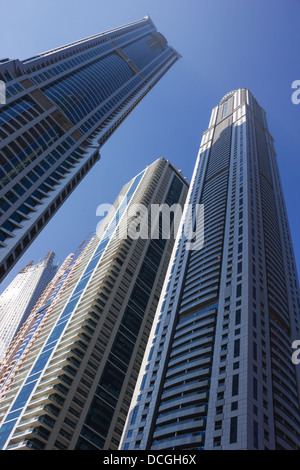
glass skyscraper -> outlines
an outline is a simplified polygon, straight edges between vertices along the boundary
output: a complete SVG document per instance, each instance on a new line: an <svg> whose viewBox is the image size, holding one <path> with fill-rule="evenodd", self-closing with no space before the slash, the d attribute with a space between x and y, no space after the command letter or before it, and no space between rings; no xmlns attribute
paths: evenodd
<svg viewBox="0 0 300 470"><path fill-rule="evenodd" d="M292 360L292 343L299 338L299 286L292 244L273 140L268 130L265 112L248 89L238 89L227 94L212 111L209 127L203 136L188 196L187 204L204 204L204 243L200 250L189 250L183 233L179 238L172 257L122 438L120 449L176 450L182 449L227 450L300 449L299 370ZM181 233L186 222L183 217Z"/></svg>
<svg viewBox="0 0 300 470"><path fill-rule="evenodd" d="M55 290L59 289L49 305L48 293L20 331L17 343L11 345L11 358L18 361L16 369L8 361L2 377L0 368L1 399L0 406L0 448L5 450L16 449L53 450L76 449L87 450L108 449L117 450L128 411L174 244L177 226L172 207L182 208L188 191L188 184L180 172L161 157L125 185L97 232L80 251L76 261L70 260L63 283L57 285L57 280L53 280ZM164 232L160 208L162 204L170 210L170 236ZM153 205L158 209L153 215L150 209ZM147 224L141 223L140 216Z"/></svg>
<svg viewBox="0 0 300 470"><path fill-rule="evenodd" d="M150 17L146 16L141 20L55 49L23 61L5 59L0 62L0 79L6 84L6 104L0 104L0 282L10 270L49 220L99 158L99 149L119 125L155 84L180 57L176 51L168 45L164 36L158 32Z"/></svg>

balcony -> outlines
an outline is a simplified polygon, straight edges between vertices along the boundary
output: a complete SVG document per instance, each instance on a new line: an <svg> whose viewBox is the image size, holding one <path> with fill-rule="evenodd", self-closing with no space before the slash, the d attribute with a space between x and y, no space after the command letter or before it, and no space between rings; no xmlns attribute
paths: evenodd
<svg viewBox="0 0 300 470"><path fill-rule="evenodd" d="M10 444L7 449L11 450L17 447L18 448L26 446L30 442L35 443L35 447L30 446L36 449L43 449L51 432L41 426L36 427L38 428L30 428L14 434L10 440ZM39 439L36 438L38 435Z"/></svg>

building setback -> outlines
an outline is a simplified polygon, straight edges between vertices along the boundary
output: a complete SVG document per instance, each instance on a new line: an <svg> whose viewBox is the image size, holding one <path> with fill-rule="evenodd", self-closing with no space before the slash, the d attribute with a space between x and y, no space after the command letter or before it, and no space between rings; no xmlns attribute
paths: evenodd
<svg viewBox="0 0 300 470"><path fill-rule="evenodd" d="M299 286L289 227L273 140L268 130L265 112L248 89L238 89L226 95L212 111L209 127L203 136L187 200L188 204L204 204L204 243L202 249L189 250L184 236L179 237L170 264L122 438L120 449L202 449L206 450L217 449L300 449L299 380L299 371L292 361L292 343L299 338Z"/></svg>
<svg viewBox="0 0 300 470"><path fill-rule="evenodd" d="M0 449L117 449L120 439L162 287L174 243L174 237L164 237L160 226L159 236L134 236L141 226L138 212L141 207L149 209L152 204L171 206L175 204L183 205L188 191L188 185L185 179L168 161L160 158L125 185L115 203L95 235L84 249L57 296L46 319L32 341L26 352L26 357L12 378L2 397L0 407ZM152 229L157 226L157 221L161 219L159 210L154 218L149 210L146 216ZM124 231L136 223L136 231L124 236ZM171 223L175 226L175 218L170 216Z"/></svg>
<svg viewBox="0 0 300 470"><path fill-rule="evenodd" d="M100 157L99 150L121 123L156 83L180 57L176 51L168 45L164 36L158 32L150 17L146 16L141 20L55 49L25 60L0 60L0 78L6 85L6 104L0 104L0 283L35 238Z"/></svg>
<svg viewBox="0 0 300 470"><path fill-rule="evenodd" d="M57 272L58 266L53 264L53 260L55 256L54 252L49 252L44 260L40 260L35 266L31 260L26 266L22 268L0 297L0 360L2 358L16 334L29 315L31 311L39 299L46 287Z"/></svg>

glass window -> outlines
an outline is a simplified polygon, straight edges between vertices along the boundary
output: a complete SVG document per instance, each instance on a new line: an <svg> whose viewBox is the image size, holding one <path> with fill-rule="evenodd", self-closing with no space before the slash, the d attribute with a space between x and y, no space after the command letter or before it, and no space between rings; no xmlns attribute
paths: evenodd
<svg viewBox="0 0 300 470"><path fill-rule="evenodd" d="M239 391L239 375L237 374L232 377L232 396L234 396L238 395Z"/></svg>
<svg viewBox="0 0 300 470"><path fill-rule="evenodd" d="M237 417L232 417L230 421L230 444L238 442L237 441L237 429L238 425L237 421Z"/></svg>

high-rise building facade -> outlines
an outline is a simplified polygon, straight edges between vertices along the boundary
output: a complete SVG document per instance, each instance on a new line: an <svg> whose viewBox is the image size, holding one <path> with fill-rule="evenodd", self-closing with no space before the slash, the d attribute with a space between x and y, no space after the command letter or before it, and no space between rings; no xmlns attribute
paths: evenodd
<svg viewBox="0 0 300 470"><path fill-rule="evenodd" d="M51 310L26 350L26 356L12 376L1 397L0 410L0 449L42 449L46 450L69 449L117 449L134 389L174 243L172 231L176 232L177 225L172 208L183 206L188 190L188 185L184 177L167 161L160 158L125 185L116 201L94 236L81 253L51 306ZM173 227L168 237L164 235L161 219L160 205L170 208L170 223ZM152 205L156 208L152 215Z"/></svg>
<svg viewBox="0 0 300 470"><path fill-rule="evenodd" d="M53 264L53 260L55 255L53 252L49 252L44 260L40 260L37 264L33 264L33 261L29 262L26 266L22 268L0 297L0 361L7 350L11 342L20 328L27 318L47 286L57 272L58 266Z"/></svg>
<svg viewBox="0 0 300 470"><path fill-rule="evenodd" d="M36 302L27 317L22 323L2 358L0 362L0 401L7 391L14 376L30 350L30 345L49 316L62 289L66 287L68 279L78 262L78 258L83 251L88 242L90 237L87 237L74 254L72 253L66 258L57 271L53 278L45 288L44 291L40 291L40 295L36 297ZM7 323L10 321L8 317Z"/></svg>
<svg viewBox="0 0 300 470"><path fill-rule="evenodd" d="M141 20L55 49L25 60L5 60L0 62L0 78L6 85L6 103L0 106L0 282L9 271L61 205L99 158L99 150L119 125L155 84L180 57L176 51L168 45L164 36L158 32L150 17Z"/></svg>
<svg viewBox="0 0 300 470"><path fill-rule="evenodd" d="M248 89L239 89L226 95L212 111L209 127L203 136L188 196L187 204L204 204L204 245L198 250L188 249L185 236L179 237L168 271L121 442L120 449L149 449L154 450L175 449L251 449L300 449L299 371L292 361L292 342L299 339L299 286L292 244L273 140L268 130L265 112ZM183 229L185 222L183 218L179 234Z"/></svg>

